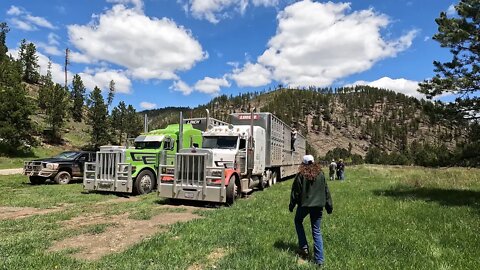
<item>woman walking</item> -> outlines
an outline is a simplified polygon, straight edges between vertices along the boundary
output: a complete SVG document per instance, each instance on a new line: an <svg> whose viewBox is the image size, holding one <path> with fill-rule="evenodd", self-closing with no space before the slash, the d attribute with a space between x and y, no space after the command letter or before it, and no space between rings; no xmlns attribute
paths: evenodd
<svg viewBox="0 0 480 270"><path fill-rule="evenodd" d="M324 175L319 164L315 163L312 155L307 155L303 157L303 161L295 178L292 187L289 209L291 213L298 205L295 217L295 226L298 237L299 253L305 260L309 255L309 250L303 225L303 221L307 215L310 215L311 226L314 244L314 256L315 264L323 265L324 261L323 244L322 236L320 228L323 209L324 207L329 215L333 210L333 204Z"/></svg>

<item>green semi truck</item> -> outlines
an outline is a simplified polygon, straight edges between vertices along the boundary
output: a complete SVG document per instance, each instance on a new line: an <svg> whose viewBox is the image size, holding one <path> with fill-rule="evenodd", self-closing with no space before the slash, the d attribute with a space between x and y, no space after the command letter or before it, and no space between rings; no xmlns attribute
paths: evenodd
<svg viewBox="0 0 480 270"><path fill-rule="evenodd" d="M175 154L182 148L198 147L202 145L202 131L206 130L210 126L214 126L222 124L224 122L208 118L197 118L181 120L184 124L182 129L179 124L172 124L163 129L152 130L137 137L134 141L134 145L130 147L120 146L101 146L100 151L96 152L96 162L85 163L83 186L86 191L100 191L125 193L144 194L149 193L156 189L160 164L166 165L174 163Z"/></svg>

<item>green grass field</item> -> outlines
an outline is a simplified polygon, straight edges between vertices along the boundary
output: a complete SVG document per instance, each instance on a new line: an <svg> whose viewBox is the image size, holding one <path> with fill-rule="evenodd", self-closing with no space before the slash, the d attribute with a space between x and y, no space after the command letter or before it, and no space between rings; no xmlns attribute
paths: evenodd
<svg viewBox="0 0 480 270"><path fill-rule="evenodd" d="M62 207L60 211L17 219L0 219L0 269L190 269L271 269L316 269L313 264L300 262L294 252L296 248L296 236L293 225L293 214L287 210L291 180L283 182L262 192L256 192L248 198L239 200L234 206L208 210L196 210L205 218L171 225L165 232L156 234L119 253L113 253L95 261L78 260L70 257L77 250L69 250L58 252L47 251L54 242L84 233L101 234L107 225L99 225L72 229L61 225L65 220L102 211L113 217L123 213L129 213L129 218L146 220L160 213L157 206L165 204L153 194L142 196L137 200L106 204L98 203L118 198L114 195L82 194L80 184L31 186L25 176L1 176L0 181L0 207L12 206L21 207ZM359 166L346 169L347 182L329 182L334 204L334 214L324 216L322 227L325 247L326 265L327 269L480 269L480 169L431 169L402 167ZM171 211L184 211L179 207Z"/></svg>

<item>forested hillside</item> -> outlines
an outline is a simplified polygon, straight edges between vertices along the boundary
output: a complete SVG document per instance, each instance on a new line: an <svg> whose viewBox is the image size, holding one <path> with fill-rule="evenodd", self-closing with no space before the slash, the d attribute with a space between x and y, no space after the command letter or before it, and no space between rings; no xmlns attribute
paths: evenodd
<svg viewBox="0 0 480 270"><path fill-rule="evenodd" d="M192 116L196 117L205 115L205 109L210 109L212 116L224 120L228 120L228 115L233 112L249 112L254 106L259 111L271 112L290 125L295 127L308 137L309 150L316 155L325 159L342 157L359 162L361 158L373 163L444 165L452 161L454 152L467 141L469 126L468 122L447 105L437 102L420 100L387 90L364 86L357 86L352 88L326 89L289 89L281 88L276 91L248 93L230 97L225 95L214 98L211 102L193 109L187 108L167 108L160 110L148 111L151 128L158 128L174 122L178 122L178 111L182 110L186 117Z"/></svg>

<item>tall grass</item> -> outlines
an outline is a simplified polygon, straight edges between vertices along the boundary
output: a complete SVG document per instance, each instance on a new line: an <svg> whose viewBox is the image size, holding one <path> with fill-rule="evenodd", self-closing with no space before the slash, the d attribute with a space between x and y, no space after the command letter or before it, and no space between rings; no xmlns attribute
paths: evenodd
<svg viewBox="0 0 480 270"><path fill-rule="evenodd" d="M295 253L297 238L293 226L293 214L288 212L288 203L291 180L283 182L262 192L256 192L248 198L239 200L234 206L200 212L206 218L174 225L168 230L138 244L121 253L109 255L97 261L89 262L73 259L68 256L69 251L54 253L46 251L54 241L80 233L62 228L59 221L96 211L93 207L94 203L114 198L114 195L82 194L80 185L63 185L29 186L25 177L0 177L0 205L31 206L52 206L69 203L64 211L21 219L0 221L0 268L15 269L186 269L193 265L203 265L205 269L316 269L312 263L300 263ZM416 167L359 166L347 168L347 180L343 182L329 182L334 202L334 214L323 216L322 223L327 269L480 269L480 171L463 169L427 169ZM154 209L160 202L153 193L138 201L124 204L109 205L111 214L130 212L133 217L144 219L155 213ZM209 254L222 249L224 255L212 261ZM101 233L103 228L89 228L94 233ZM309 222L305 222L307 231Z"/></svg>

